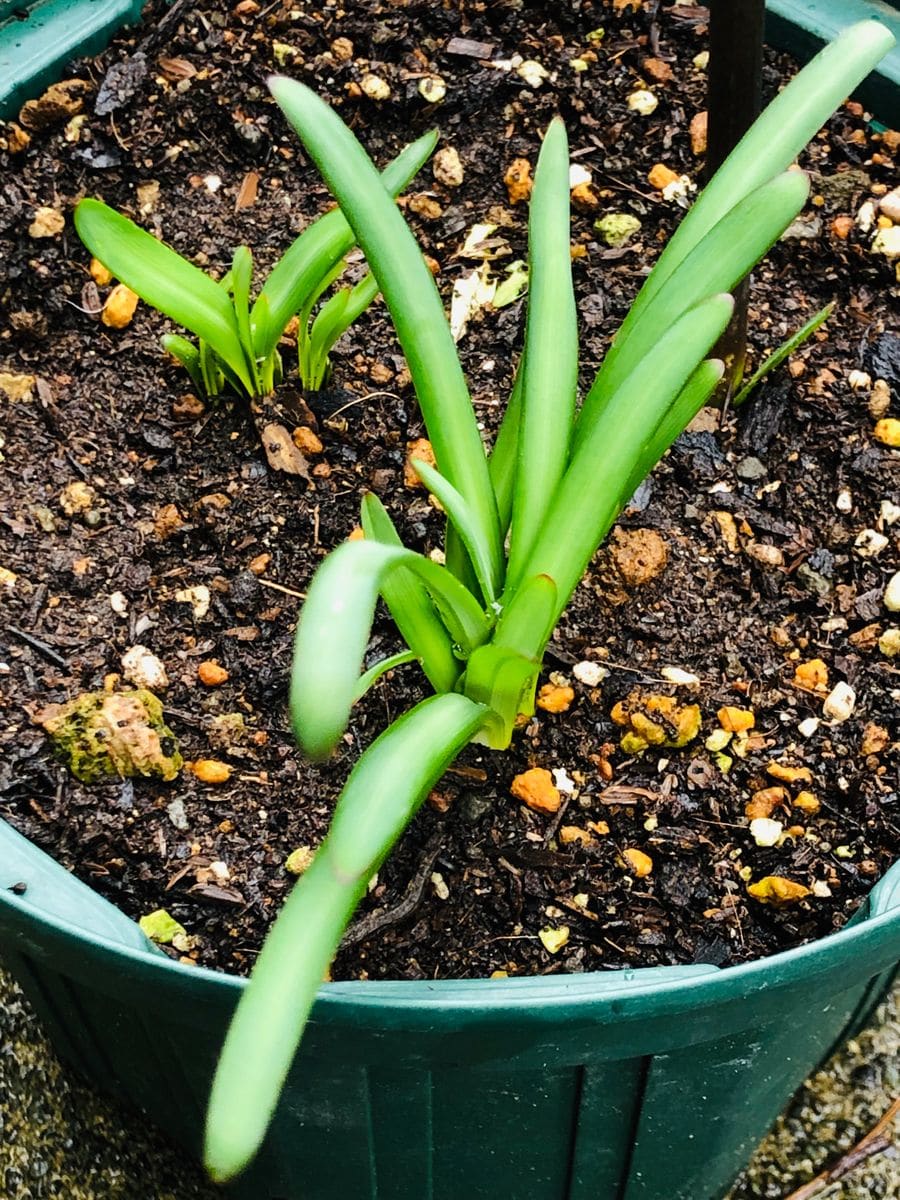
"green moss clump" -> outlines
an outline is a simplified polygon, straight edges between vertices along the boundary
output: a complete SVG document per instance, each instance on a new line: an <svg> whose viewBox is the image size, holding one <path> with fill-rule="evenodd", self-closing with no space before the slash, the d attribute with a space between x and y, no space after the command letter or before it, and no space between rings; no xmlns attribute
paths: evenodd
<svg viewBox="0 0 900 1200"><path fill-rule="evenodd" d="M87 692L62 705L50 705L34 718L47 732L57 753L67 764L73 775L82 782L90 784L112 777L124 778L137 776L154 777L169 781L176 777L183 764L175 736L165 723L161 701L145 688L116 692Z"/></svg>

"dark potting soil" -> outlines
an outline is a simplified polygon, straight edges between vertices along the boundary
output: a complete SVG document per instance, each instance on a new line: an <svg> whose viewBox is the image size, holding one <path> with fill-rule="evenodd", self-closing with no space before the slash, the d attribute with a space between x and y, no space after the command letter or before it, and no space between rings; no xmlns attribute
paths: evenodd
<svg viewBox="0 0 900 1200"><path fill-rule="evenodd" d="M335 760L313 769L296 750L287 725L286 690L299 597L324 554L352 532L364 489L377 491L416 550L440 545L443 521L424 493L402 483L406 443L424 432L383 307L376 305L337 347L332 391L304 402L289 380L272 403L284 425L315 424L323 449L309 459L309 479L273 470L244 402L193 404L186 376L157 347L167 322L143 305L124 331L98 322L102 299L70 220L75 201L93 194L126 211L200 264L222 274L237 243L248 242L262 271L330 198L264 87L274 65L309 82L341 110L379 163L434 123L463 163L462 186L444 186L425 167L405 206L446 296L471 265L458 251L474 223L495 223L513 259L525 256L526 204L510 205L503 176L515 157L535 161L541 129L556 110L566 117L575 162L591 171L596 194L572 213L585 385L681 209L647 182L655 163L698 179L688 126L704 105L705 9L656 3L436 4L350 0L345 7L152 2L143 25L70 73L86 82L83 108L34 131L27 149L0 153L1 370L36 376L32 399L3 400L2 518L4 589L0 814L133 917L164 907L197 938L193 961L245 972L292 881L283 866L292 850L318 845L347 770L386 723L426 693L414 668L397 671L364 701ZM839 306L828 326L740 410L687 432L622 515L619 539L598 554L549 649L545 676L575 690L568 712L539 712L505 755L469 748L446 776L376 879L334 967L334 977L455 977L749 960L826 934L842 925L900 851L897 767L898 670L876 645L889 620L880 597L897 564L897 526L890 527L900 457L872 438L881 389L850 387L850 372L870 368L898 391L900 362L894 271L858 228L843 227L868 196L896 185L897 138L875 132L857 106L846 105L804 155L816 195L794 236L778 245L753 280L752 332L757 360L833 298ZM53 756L32 715L42 706L100 686L133 644L147 645L167 666L166 714L187 759L225 760L234 770L225 785L205 785L186 769L172 784L139 779L84 787ZM523 336L522 301L474 318L460 346L479 417L493 428ZM636 689L700 705L704 729L688 746L627 757L610 710ZM771 815L793 834L777 846L757 845L745 809L775 761L809 769ZM548 818L510 796L512 778L533 766L563 771L564 809ZM705 744L724 705L754 710L753 735L730 766ZM805 736L797 729L841 680L857 693L852 715ZM749 896L748 883L774 875L811 889L807 898L779 908ZM592 224L610 211L639 217L641 232L622 248L607 247ZM823 659L829 684L817 694L794 681L798 665ZM67 517L59 493L73 482L92 488L86 509ZM29 232L41 207L64 213L65 228L44 238ZM372 660L399 647L384 613L374 628ZM176 593L199 585L210 589L209 612L199 617ZM199 683L197 665L215 659L229 674L217 688ZM765 88L770 95L794 66L769 54ZM628 96L645 85L659 102L648 117L629 108ZM609 671L597 688L579 681L572 668L589 661ZM864 557L855 541L868 528L888 539L876 556ZM535 88L517 71L515 55L550 72ZM446 97L429 106L419 84L438 75ZM565 927L569 940L553 954L538 933ZM817 813L791 806L801 789L821 801ZM700 681L676 687L662 673L675 666ZM391 89L388 100L368 99L371 75ZM640 878L626 850L645 853L652 869Z"/></svg>

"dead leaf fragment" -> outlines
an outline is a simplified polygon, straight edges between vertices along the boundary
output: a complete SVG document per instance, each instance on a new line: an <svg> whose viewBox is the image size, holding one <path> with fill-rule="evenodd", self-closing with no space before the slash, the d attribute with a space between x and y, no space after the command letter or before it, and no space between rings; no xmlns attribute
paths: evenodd
<svg viewBox="0 0 900 1200"><path fill-rule="evenodd" d="M158 510L154 519L154 533L159 540L163 541L177 533L185 524L184 520L176 505L168 504L163 506Z"/></svg>
<svg viewBox="0 0 900 1200"><path fill-rule="evenodd" d="M261 441L270 467L274 470L301 477L306 480L310 479L307 460L295 444L289 431L282 424L270 423L265 426L261 434Z"/></svg>
<svg viewBox="0 0 900 1200"><path fill-rule="evenodd" d="M256 203L260 177L257 171L249 171L244 176L235 201L235 213L252 206Z"/></svg>
<svg viewBox="0 0 900 1200"><path fill-rule="evenodd" d="M518 775L513 779L510 790L513 797L520 800L532 810L552 815L558 811L561 803L561 794L554 784L550 771L544 768L533 768Z"/></svg>
<svg viewBox="0 0 900 1200"><path fill-rule="evenodd" d="M86 81L79 79L72 79L53 84L38 99L27 101L19 112L19 122L30 132L35 133L54 125L63 123L80 112L84 106L84 96L89 86Z"/></svg>
<svg viewBox="0 0 900 1200"><path fill-rule="evenodd" d="M775 809L786 804L789 799L789 794L785 788L778 786L773 786L755 791L752 797L745 807L745 815L752 820L770 818Z"/></svg>
<svg viewBox="0 0 900 1200"><path fill-rule="evenodd" d="M689 128L692 153L699 157L706 153L708 141L708 112L702 111L695 114L691 121Z"/></svg>
<svg viewBox="0 0 900 1200"><path fill-rule="evenodd" d="M36 386L36 376L29 374L19 374L0 372L0 389L11 402L30 401L33 397L33 393Z"/></svg>

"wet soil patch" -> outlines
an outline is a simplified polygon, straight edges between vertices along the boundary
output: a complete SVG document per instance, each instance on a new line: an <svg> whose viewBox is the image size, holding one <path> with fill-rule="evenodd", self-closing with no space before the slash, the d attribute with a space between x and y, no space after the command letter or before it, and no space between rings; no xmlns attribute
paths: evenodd
<svg viewBox="0 0 900 1200"><path fill-rule="evenodd" d="M292 850L318 845L347 770L388 721L426 693L413 668L396 672L368 697L333 762L313 770L296 751L286 720L286 689L299 596L323 555L352 532L364 488L382 496L413 549L439 546L443 520L424 494L402 483L406 443L424 433L383 308L375 306L338 346L332 390L304 404L290 379L275 398L283 419L315 424L323 450L310 458L310 480L273 471L244 403L192 404L186 378L157 348L167 322L144 306L121 332L98 323L99 292L69 218L81 195L100 195L218 274L245 240L263 271L329 197L264 88L273 66L303 78L336 103L380 164L435 122L464 165L463 185L451 189L423 170L406 205L446 297L469 264L457 254L472 224L496 223L513 259L525 254L526 205L510 206L503 176L515 157L535 161L540 131L556 110L566 117L575 161L592 172L596 196L572 217L585 384L681 210L647 182L655 163L698 177L688 126L704 105L705 10L692 6L351 3L343 8L151 3L144 25L71 73L87 83L84 108L33 132L27 149L0 153L1 370L36 376L30 398L3 400L2 567L16 576L4 589L0 814L135 918L163 906L197 938L193 961L245 972L292 881L283 866ZM710 962L726 966L822 936L843 925L900 850L897 774L898 667L877 648L889 620L880 597L897 564L897 455L872 438L881 391L849 384L854 369L887 378L897 416L898 327L894 273L860 230L836 222L897 181L891 140L845 106L805 156L816 196L794 237L781 243L754 277L752 329L757 359L833 298L840 307L827 328L743 410L687 432L622 515L620 539L599 553L549 648L544 682L574 689L566 712L540 712L503 756L470 748L446 776L372 886L333 972L336 978L436 978ZM132 645L146 644L167 666L166 714L186 759L227 761L232 776L216 787L185 771L171 784L138 779L83 787L53 757L32 716L41 706L101 687ZM477 316L460 346L479 417L493 429L523 335L523 305ZM703 731L688 746L627 756L611 710L637 692L700 705ZM563 772L564 810L550 818L509 795L513 778L534 766ZM771 816L793 833L779 845L760 846L748 830L747 802L771 785L787 789ZM723 706L753 710L756 726L738 753L706 748ZM857 694L849 719L800 733L841 680ZM769 875L801 885L809 896L784 907L762 904L746 888ZM592 223L609 212L638 217L641 233L619 249L604 244ZM28 233L41 207L65 214L63 231L40 239ZM372 659L398 648L397 633L383 614L374 629ZM92 488L90 505L69 517L59 496L73 482ZM809 690L796 668L820 658L829 672L825 690ZM655 113L640 116L627 101L643 85L659 99ZM767 57L767 93L793 69L785 58ZM442 103L428 105L419 84L436 75L447 85ZM550 73L536 89L516 69L516 55ZM204 686L197 667L213 660L229 674L223 684ZM887 539L875 556L860 553L857 536L868 528ZM201 616L178 593L207 587L209 609ZM809 770L806 781L773 779L772 762ZM569 939L552 953L538 934L566 927ZM382 102L366 98L371 75L391 91ZM586 681L585 661L608 672L597 687ZM696 684L672 684L667 667L697 676ZM800 790L815 795L818 811L795 806Z"/></svg>

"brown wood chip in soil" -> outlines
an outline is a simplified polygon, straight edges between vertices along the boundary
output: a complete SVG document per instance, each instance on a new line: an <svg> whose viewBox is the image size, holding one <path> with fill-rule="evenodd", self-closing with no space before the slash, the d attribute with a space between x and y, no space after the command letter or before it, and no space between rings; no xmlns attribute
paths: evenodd
<svg viewBox="0 0 900 1200"><path fill-rule="evenodd" d="M348 768L385 724L426 692L414 668L397 671L369 696L334 761L315 770L303 761L288 732L286 693L297 601L325 552L351 534L364 488L384 498L410 547L438 546L444 520L423 493L402 487L406 444L425 435L383 307L377 303L337 347L332 389L301 404L289 379L273 404L285 429L309 426L324 446L308 479L273 470L245 403L185 404L190 381L157 347L167 322L143 304L122 331L99 324L89 257L72 230L71 209L81 195L98 195L221 276L237 243L250 243L260 273L330 198L264 87L278 62L333 100L380 164L436 121L463 164L464 186L448 189L427 168L418 182L441 208L427 223L408 211L446 297L463 267L453 256L475 222L497 223L513 257L525 257L527 205L510 208L503 174L516 158L535 162L541 131L557 109L565 115L576 161L591 172L602 210L574 212L572 230L585 385L680 211L645 184L655 162L697 176L690 122L705 109L704 77L692 63L704 46L703 22L666 3L633 11L605 3L526 7L357 1L319 9L276 3L247 14L206 0L181 8L148 44L149 69L111 113L95 115L96 90L111 65L124 62L167 10L152 0L143 25L71 72L91 85L82 115L37 131L19 154L2 153L0 371L37 377L31 400L1 400L5 426L0 504L4 606L0 814L134 917L163 906L199 940L198 962L245 972L294 878L283 869L291 850L319 843ZM897 531L880 521L881 501L897 497L897 454L873 440L868 395L847 386L851 369L887 372L898 405L899 340L892 271L859 231L832 233L835 218L854 214L873 186L897 183L888 141L845 107L803 157L821 202L805 214L822 232L779 244L753 279L751 327L756 361L833 298L840 307L826 329L737 416L685 435L623 513L621 529L649 531L668 555L662 574L628 588L609 550L601 550L552 642L543 679L576 690L568 712L537 714L505 756L469 748L384 866L358 915L362 936L338 955L334 977L432 978L750 960L840 928L900 850L897 786L897 670L859 630L886 622L880 593L897 564ZM144 779L84 788L54 760L31 712L101 685L134 643L160 656L170 679L165 711L186 759L228 762L230 779L213 789L185 771L172 785ZM630 758L602 749L621 735L608 713L637 687L669 694L664 666L694 673L702 682L676 691L704 713L703 733L690 746ZM480 420L494 428L523 336L521 302L473 320L460 347ZM744 809L774 760L809 767L820 810L801 813L805 833L765 848L750 837ZM851 718L803 736L797 726L821 714L822 696L794 684L796 664L818 658L857 692ZM534 766L566 771L562 810L552 819L509 797L511 779ZM755 735L741 750L705 748L722 706L753 709ZM795 906L763 906L747 896L747 882L786 877L814 893ZM672 69L650 118L626 105L650 57ZM610 250L591 227L605 213L636 215L643 227L625 246ZM551 72L540 88L487 63L517 54ZM36 242L27 230L41 206L65 212L63 234ZM571 936L560 955L548 955L537 934L563 911ZM889 545L874 559L855 552L856 535L881 523ZM88 510L66 515L58 496L72 482L94 491ZM383 612L374 629L372 658L397 650L398 636ZM570 668L587 659L610 669L599 689L576 682ZM602 820L610 832L558 849L558 826L595 828ZM390 86L390 99L374 105L354 85L373 71ZM444 102L429 108L416 87L423 73L446 81ZM649 855L654 869L642 879L622 868L626 848ZM769 54L764 87L771 96L792 64ZM219 687L203 687L197 667L214 660L229 676ZM878 753L861 754L863 732L874 723L888 732ZM152 213L140 215L136 186L159 183ZM226 865L229 888L205 884L209 862ZM175 594L207 588L205 616ZM776 547L765 562L746 548Z"/></svg>

